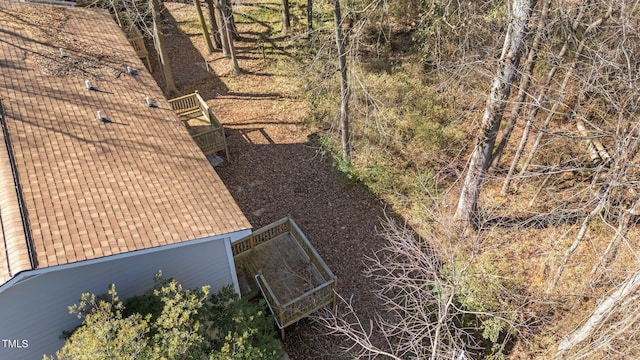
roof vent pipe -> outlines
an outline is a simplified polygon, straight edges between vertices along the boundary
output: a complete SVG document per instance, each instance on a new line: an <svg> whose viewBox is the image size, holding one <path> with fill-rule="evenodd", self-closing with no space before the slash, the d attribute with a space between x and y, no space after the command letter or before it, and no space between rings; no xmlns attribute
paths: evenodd
<svg viewBox="0 0 640 360"><path fill-rule="evenodd" d="M101 111L102 110L98 110L97 112L97 116L98 122L103 123L110 123L112 122L109 118L105 117L102 116Z"/></svg>
<svg viewBox="0 0 640 360"><path fill-rule="evenodd" d="M87 90L92 91L98 91L98 89L96 87L92 86L89 80L85 80L85 86Z"/></svg>
<svg viewBox="0 0 640 360"><path fill-rule="evenodd" d="M146 98L146 105L151 108L156 108L158 107L154 102L153 104L148 96Z"/></svg>

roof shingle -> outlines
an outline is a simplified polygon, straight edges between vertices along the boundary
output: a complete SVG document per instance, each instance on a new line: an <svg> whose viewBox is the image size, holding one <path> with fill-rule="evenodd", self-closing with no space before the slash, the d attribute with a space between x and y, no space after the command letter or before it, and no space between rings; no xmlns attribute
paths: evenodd
<svg viewBox="0 0 640 360"><path fill-rule="evenodd" d="M24 199L37 267L41 268L233 232L251 227L220 179L169 106L151 75L146 71L125 37L106 11L44 5L0 2L0 96ZM1 265L18 258L24 268L25 248L11 254L4 206L0 211L4 231L0 247L0 285L17 273ZM144 100L148 95L159 105L158 109L148 108ZM5 158L0 155L0 175L10 167ZM97 116L98 110L113 123L100 123ZM137 77L126 73L126 65L139 70ZM85 87L86 79L100 91L88 91ZM63 48L68 57L60 57L59 48ZM4 191L7 184L1 183L0 192Z"/></svg>

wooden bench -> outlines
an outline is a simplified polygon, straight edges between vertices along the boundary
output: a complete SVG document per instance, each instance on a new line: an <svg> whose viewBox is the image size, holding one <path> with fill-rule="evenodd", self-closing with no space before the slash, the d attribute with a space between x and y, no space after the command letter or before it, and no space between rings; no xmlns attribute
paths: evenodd
<svg viewBox="0 0 640 360"><path fill-rule="evenodd" d="M200 148L206 155L222 151L224 151L227 161L230 161L224 128L208 105L197 92L169 100L169 103L171 107L181 119Z"/></svg>

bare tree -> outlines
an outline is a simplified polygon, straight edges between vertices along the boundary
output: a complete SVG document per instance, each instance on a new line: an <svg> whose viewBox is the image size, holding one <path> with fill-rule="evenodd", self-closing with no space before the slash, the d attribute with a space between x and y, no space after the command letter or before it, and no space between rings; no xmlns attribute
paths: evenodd
<svg viewBox="0 0 640 360"><path fill-rule="evenodd" d="M283 34L287 34L291 25L291 20L290 11L289 0L282 0L282 32Z"/></svg>
<svg viewBox="0 0 640 360"><path fill-rule="evenodd" d="M178 91L173 76L173 72L171 68L170 60L166 51L166 47L164 43L164 36L161 29L161 24L162 24L159 0L150 0L150 7L152 12L153 26L154 42L157 49L166 83L166 90L171 95L178 95Z"/></svg>
<svg viewBox="0 0 640 360"><path fill-rule="evenodd" d="M568 305L562 310L592 308L594 317L583 318L576 333L560 341L560 352L571 358L601 358L616 351L628 358L637 358L636 353L620 350L626 339L635 339L639 326L638 291L631 279L637 268L637 216L640 212L640 191L637 153L639 149L640 80L640 23L640 2L636 0L608 1L544 1L542 12L530 13L531 24L537 24L531 33L532 40L525 39L526 27L512 19L500 62L483 114L480 140L475 145L465 188L469 192L459 200L466 199L460 218L468 224L472 222L484 176L490 167L489 159L513 161L503 188L505 195L522 159L529 155L526 165L522 166L520 188L508 198L499 198L504 213L498 215L522 227L522 219L532 212L537 219L547 216L562 225L550 231L561 230L563 239L554 239L555 247L548 252L541 286L543 297ZM452 20L452 8L470 6L465 2L437 2L450 5L445 12L447 18L432 25L434 42L427 44L434 53L433 71L455 78L454 70L466 69L468 74L481 73L468 59L477 59L476 48L459 46L443 49L438 42L447 26L465 38L463 25ZM379 346L370 332L372 327L366 320L359 321L354 316L347 296L341 306L343 316L327 324L338 333L350 328L350 337L365 354L404 358L411 357L397 351L396 343L389 347ZM350 72L352 112L357 117L360 85L357 73ZM529 42L527 57L522 57L523 67L519 66L516 54L525 50L513 50L514 38L518 28L523 29L521 43ZM520 145L514 156L508 141L512 130L523 130ZM566 296L568 287L574 292L607 302L607 307L600 307L577 296ZM525 239L504 239L501 244L519 243L530 246ZM458 65L446 63L446 55L456 53ZM367 97L369 107L384 110L384 106ZM541 222L533 226L553 228L555 222ZM516 86L519 75L518 93L511 96L509 86ZM495 147L499 126L503 132L499 145ZM420 339L419 334L409 334L404 339ZM519 1L509 9L512 18ZM424 341L438 343L438 336ZM562 315L554 308L555 321ZM617 291L632 285L628 292ZM613 290L610 284L623 284ZM503 117L510 120L503 128ZM358 129L359 122L353 121L354 129ZM527 190L535 191L532 200ZM524 120L524 128L515 127ZM608 301L615 294L619 300ZM571 310L571 317L581 312ZM425 23L431 14L426 10ZM422 353L425 359L432 354Z"/></svg>
<svg viewBox="0 0 640 360"><path fill-rule="evenodd" d="M592 32L596 31L612 14L613 10L613 6L609 5L607 10L604 14L588 25L584 32L583 36L580 40L578 46L573 55L576 59L580 59L586 48L587 40L591 39L588 35ZM564 97L566 93L574 74L578 71L583 63L576 61L577 62L572 62L566 72L559 90L559 94ZM544 131L540 131L537 136L527 158L521 168L520 174L523 174L527 169L539 147L542 139L545 133ZM560 106L564 104L562 100L554 102L542 125L542 129L546 129L549 125L554 116L558 114ZM573 40L574 39L569 39L565 42L565 46Z"/></svg>
<svg viewBox="0 0 640 360"><path fill-rule="evenodd" d="M346 65L347 56L345 46L345 36L342 29L342 20L340 0L333 0L334 19L336 43L338 51L338 59L340 75L341 92L340 115L340 124L342 147L342 155L345 161L350 161L351 151L349 128L349 100L350 94L347 76L347 63Z"/></svg>
<svg viewBox="0 0 640 360"><path fill-rule="evenodd" d="M307 0L307 10L306 8L307 16L307 26L309 31L313 30L313 0Z"/></svg>
<svg viewBox="0 0 640 360"><path fill-rule="evenodd" d="M555 358L600 358L609 354L630 358L637 358L638 347L627 343L626 339L636 336L640 315L637 311L638 296L637 247L631 240L630 231L637 213L640 190L636 179L638 172L637 156L640 149L640 132L638 76L637 60L631 60L640 47L640 39L636 30L639 25L637 16L640 5L638 1L593 2L590 7L582 6L584 19L579 26L573 26L581 37L566 41L576 47L574 53L558 61L566 61L565 76L559 86L568 113L566 117L575 128L572 132L552 131L545 117L544 137L570 139L583 147L585 154L581 170L589 174L588 183L579 185L575 192L591 194L573 207L582 206L585 213L576 227L577 234L554 268L555 272L547 294L554 292L561 282L563 273L569 266L594 266L581 280L571 279L564 280L583 284L585 293L593 293L598 300L592 311L575 329L560 339ZM593 263L586 264L570 257L585 243L586 239L605 249ZM620 244L625 244L627 255L634 259L629 265L615 258L623 249ZM604 227L595 237L589 233L595 223ZM580 301L573 300L573 307L581 306ZM620 274L621 267L627 271Z"/></svg>
<svg viewBox="0 0 640 360"><path fill-rule="evenodd" d="M227 20L229 27L229 31L233 36L233 40L240 40L240 35L237 28L233 14L233 9L232 5L231 0L219 0L219 5L223 8L223 12L227 15Z"/></svg>
<svg viewBox="0 0 640 360"><path fill-rule="evenodd" d="M546 27L549 27L549 9L551 5L551 0L545 0L534 31L534 38L531 46L528 51L527 57L524 64L518 87L518 94L513 102L514 104L505 129L502 134L502 137L492 155L491 167L495 167L499 162L509 139L523 108L524 109L532 80L534 70L539 52L543 42L547 35Z"/></svg>
<svg viewBox="0 0 640 360"><path fill-rule="evenodd" d="M352 303L359 300L338 294L339 301L336 314L328 311L316 317L332 333L348 340L348 351L359 358L373 358L377 356L393 359L467 359L480 354L484 351L478 335L482 333L482 321L464 321L476 318L501 323L503 328L514 329L520 326L509 320L510 315L494 313L489 311L479 312L467 310L459 301L467 276L466 269L457 266L453 249L458 241L443 223L437 222L441 215L436 215L426 237L419 236L408 226L388 217L383 221L381 234L386 245L366 261L367 267L366 276L380 288L375 293L383 305L382 311L371 321L364 320L357 315Z"/></svg>
<svg viewBox="0 0 640 360"><path fill-rule="evenodd" d="M593 333L609 319L609 315L618 307L622 305L640 286L640 271L635 273L598 305L582 326L569 334L560 341L554 359L564 358L567 353L573 348L593 335ZM633 324L638 321L638 315L631 317L627 317L627 321L620 322L616 325L627 327L630 319L634 319L629 323ZM637 308L637 299L632 299L631 306Z"/></svg>
<svg viewBox="0 0 640 360"><path fill-rule="evenodd" d="M224 6L225 11L223 20L225 23L224 30L226 34L226 39L228 43L229 51L230 56L233 64L234 69L234 73L237 75L241 74L242 71L239 65L236 54L236 50L234 44L234 38L231 33L233 15L231 11L231 6Z"/></svg>
<svg viewBox="0 0 640 360"><path fill-rule="evenodd" d="M238 63L235 47L234 47L232 31L233 17L232 9L226 0L215 0L216 4L217 12L219 16L221 24L221 30L223 45L223 54L230 57L233 64L235 75L240 75L242 71Z"/></svg>
<svg viewBox="0 0 640 360"><path fill-rule="evenodd" d="M162 31L162 5L160 0L150 0L146 2L142 2L133 0L112 0L102 1L97 0L81 3L81 6L105 8L111 12L119 25L127 32L129 27L135 27L142 31L144 36L153 38L153 42L160 62L165 81L166 90L169 95L177 95L178 91L175 82Z"/></svg>
<svg viewBox="0 0 640 360"><path fill-rule="evenodd" d="M542 104L548 93L552 88L551 84L561 67L560 63L556 61L547 74L545 82L535 101L531 105L531 109L527 117L527 121L523 131L519 145L513 158L507 175L504 181L501 193L506 195L510 186L511 181L528 142L530 132L536 117L541 108ZM575 17L571 25L572 32L576 31L585 15L587 4L583 4L577 8ZM568 37L564 39L563 45L556 57L561 60L569 50L570 38Z"/></svg>
<svg viewBox="0 0 640 360"><path fill-rule="evenodd" d="M541 227L540 234L557 231L563 234L560 239L553 239L555 247L544 254L546 261L535 290L537 294L554 303L554 321L560 321L564 309L574 317L590 306L594 316L582 319L575 334L560 341L559 351L571 358L602 358L620 349L625 340L635 340L639 326L638 292L635 287L614 302L607 300L628 284L637 266L637 230L634 226L640 213L640 188L638 181L639 104L640 2L636 0L610 1L584 1L544 0L541 11L515 19L515 7L527 3L533 10L535 2L508 2L512 20L482 119L482 132L474 150L465 189L479 192L460 199L472 199L460 218L468 224L472 222L479 193L491 160L514 160L507 179L512 179L528 150L531 160L522 168L520 188L507 198L498 198L501 206L496 223L500 231L490 233L500 238L504 218L510 226L525 226L524 220L533 212L533 218L546 220L530 226ZM356 317L347 295L339 307L340 316L325 319L332 330L348 337L362 357L410 358L419 350L403 348L414 339L425 344L448 342L451 338L430 330L437 328L442 313L425 316L417 310L397 310L398 318L377 318L374 324ZM478 49L468 45L474 35L463 32L469 22L456 22L455 15L465 19L467 9L481 2L432 2L450 6L437 15L425 10L424 23L437 18L431 26L433 41L425 45L433 54L432 71L456 80L466 76L452 73L483 74L479 66L468 65L479 59L486 64ZM366 80L356 69L349 74L354 132L359 130L359 103L383 114L386 104L368 96ZM412 327L405 318L413 316L429 318L433 327L410 333L379 325L385 322ZM447 26L458 35L461 46L443 47ZM526 238L501 238L500 245L533 246ZM374 328L386 335L396 335L405 341L376 342ZM523 133L516 155L509 147L509 138L521 129ZM535 25L528 40L528 31L521 21L527 16ZM421 358L438 357L428 352L434 349L427 345L420 354ZM513 47L518 29L522 30L519 51ZM592 304L594 298L609 302L606 309ZM445 291L439 309L450 310ZM567 289L593 299L586 301L580 296L566 296ZM320 72L327 78L336 71L333 66ZM396 291L405 295L412 285L405 284ZM449 83L440 82L437 89L445 91ZM450 329L450 324L442 320L440 329ZM445 282L436 286L445 290L451 283ZM459 55L447 63L447 54ZM521 67L516 54L523 52ZM638 358L628 352L620 351L629 358ZM610 289L611 284L623 283L621 287ZM451 357L451 348L440 355ZM412 302L404 298L398 301L406 305ZM494 12L501 16L504 8L500 7ZM504 194L509 188L509 181L505 181ZM430 268L426 259L420 266ZM510 95L509 86L517 86ZM398 257L393 264L403 263Z"/></svg>
<svg viewBox="0 0 640 360"><path fill-rule="evenodd" d="M219 25L219 32L221 40L222 48L222 52L224 57L230 57L230 50L229 45L230 43L228 39L229 32L227 27L228 23L225 11L222 3L220 2L223 0L211 0L214 4L216 21Z"/></svg>
<svg viewBox="0 0 640 360"><path fill-rule="evenodd" d="M222 49L222 44L220 36L220 32L218 24L215 13L215 8L213 0L205 0L207 4L207 13L210 25L211 25L212 34L215 49Z"/></svg>
<svg viewBox="0 0 640 360"><path fill-rule="evenodd" d="M485 106L480 132L480 136L473 150L464 183L462 188L454 218L467 226L473 225L480 193L480 189L484 180L485 174L490 164L498 130L501 123L512 83L517 73L517 67L519 63L529 20L536 2L535 0L514 0L509 11L510 23L505 38L498 71L494 77L490 93Z"/></svg>
<svg viewBox="0 0 640 360"><path fill-rule="evenodd" d="M202 30L203 36L205 40L209 54L213 53L214 48L210 37L206 22L205 22L200 2L200 0L194 0L194 3L196 11L197 16Z"/></svg>

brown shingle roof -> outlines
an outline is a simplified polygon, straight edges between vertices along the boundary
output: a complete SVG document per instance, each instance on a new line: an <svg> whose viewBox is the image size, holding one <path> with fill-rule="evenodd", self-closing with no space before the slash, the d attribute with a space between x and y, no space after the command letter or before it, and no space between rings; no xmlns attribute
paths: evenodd
<svg viewBox="0 0 640 360"><path fill-rule="evenodd" d="M0 0L0 95L26 209L37 268L68 263L248 229L250 225L215 172L170 108L157 85L108 13L100 10L4 2ZM0 203L0 215L4 229L0 243L0 285L24 268L28 261L28 246L7 235L18 226L6 222L4 203ZM0 153L0 178L11 169L7 158ZM159 109L148 108L144 102L148 95L159 105ZM114 122L105 125L97 120L97 110ZM137 77L125 73L127 65L139 70ZM84 80L88 80L100 91L87 91ZM9 188L14 185L0 184L0 196ZM60 57L59 48L63 48L67 58ZM18 249L5 255L10 245ZM3 264L17 263L12 270ZM16 204L8 197L9 209Z"/></svg>

